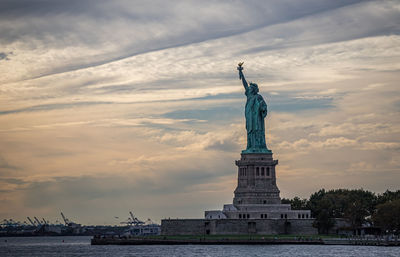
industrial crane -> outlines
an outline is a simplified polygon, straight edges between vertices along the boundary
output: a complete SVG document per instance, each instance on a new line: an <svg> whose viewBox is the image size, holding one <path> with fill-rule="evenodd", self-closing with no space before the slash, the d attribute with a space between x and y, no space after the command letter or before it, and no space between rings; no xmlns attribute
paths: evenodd
<svg viewBox="0 0 400 257"><path fill-rule="evenodd" d="M132 224L134 225L138 225L146 223L140 220L136 217L133 215L132 211L129 212L132 219Z"/></svg>
<svg viewBox="0 0 400 257"><path fill-rule="evenodd" d="M71 223L64 215L61 211L61 215L64 221L67 226L70 224L68 223Z"/></svg>
<svg viewBox="0 0 400 257"><path fill-rule="evenodd" d="M28 221L34 226L36 226L36 224L32 221L30 217L27 217Z"/></svg>
<svg viewBox="0 0 400 257"><path fill-rule="evenodd" d="M133 222L136 218L133 214L131 210L129 213L131 217L131 218Z"/></svg>
<svg viewBox="0 0 400 257"><path fill-rule="evenodd" d="M61 211L61 215L66 225L66 226L71 227L77 228L81 227L81 224L78 224L73 222L67 218L65 216Z"/></svg>
<svg viewBox="0 0 400 257"><path fill-rule="evenodd" d="M42 225L42 224L38 219L38 218L34 216L34 218L38 225Z"/></svg>
<svg viewBox="0 0 400 257"><path fill-rule="evenodd" d="M133 226L144 224L146 222L144 222L140 220L136 217L133 215L132 211L129 212L130 216L131 217L128 217L127 221L121 222L119 223L122 224L127 224Z"/></svg>

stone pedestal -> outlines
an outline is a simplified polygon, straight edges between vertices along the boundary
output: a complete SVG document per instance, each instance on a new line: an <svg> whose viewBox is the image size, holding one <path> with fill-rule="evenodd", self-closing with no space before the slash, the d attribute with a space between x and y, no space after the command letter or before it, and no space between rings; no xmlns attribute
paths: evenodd
<svg viewBox="0 0 400 257"><path fill-rule="evenodd" d="M276 184L276 176L275 167L278 163L278 160L273 160L272 153L241 153L241 159L236 161L236 165L238 166L238 185L234 192L235 196L233 200L233 204L239 211L242 206L253 205L262 205L279 204L281 203L280 192Z"/></svg>
<svg viewBox="0 0 400 257"><path fill-rule="evenodd" d="M292 219L296 220L311 219L311 214L310 210L292 210L290 204L281 204L280 192L276 184L276 166L279 161L273 159L272 153L241 153L241 159L235 162L238 168L238 182L234 194L233 204L225 204L222 210L217 210L205 211L205 218L210 220L217 219L229 219L250 220L259 219L266 220L270 219L277 220L285 220Z"/></svg>

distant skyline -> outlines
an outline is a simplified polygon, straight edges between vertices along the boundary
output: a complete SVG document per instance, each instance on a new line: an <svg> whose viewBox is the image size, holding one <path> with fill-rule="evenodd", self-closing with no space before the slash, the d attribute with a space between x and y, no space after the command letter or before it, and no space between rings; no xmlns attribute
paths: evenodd
<svg viewBox="0 0 400 257"><path fill-rule="evenodd" d="M266 120L266 138L268 147L279 161L277 168L277 181L282 197L307 197L321 188L361 188L379 193L400 188L400 1L348 1L312 0L290 1L277 0L261 1L153 1L2 0L0 7L0 219L25 220L27 216L43 217L49 221L61 220L60 211L75 222L86 224L116 224L128 217L131 210L141 219L150 218L158 222L163 218L201 218L207 209L218 209L223 204L232 202L237 172L234 162L246 146L244 108L246 99L236 68L238 61L244 61L245 78L258 84L269 110Z"/></svg>

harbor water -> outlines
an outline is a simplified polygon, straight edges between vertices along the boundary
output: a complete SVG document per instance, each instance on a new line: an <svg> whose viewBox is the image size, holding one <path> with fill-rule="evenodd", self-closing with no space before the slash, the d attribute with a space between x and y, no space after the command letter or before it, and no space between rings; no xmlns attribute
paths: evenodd
<svg viewBox="0 0 400 257"><path fill-rule="evenodd" d="M43 256L83 256L87 257L110 256L136 256L145 257L166 256L170 257L177 256L227 256L231 257L240 256L321 256L333 257L346 256L362 257L369 256L389 257L400 256L400 247L359 246L327 245L136 245L121 245L110 245L102 246L90 245L90 241L91 237L75 236L69 237L0 237L0 256L4 257Z"/></svg>

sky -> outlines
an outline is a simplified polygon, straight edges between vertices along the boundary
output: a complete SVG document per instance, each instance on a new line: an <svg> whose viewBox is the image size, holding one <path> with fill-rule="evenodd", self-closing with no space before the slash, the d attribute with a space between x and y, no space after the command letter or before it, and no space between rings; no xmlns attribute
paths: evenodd
<svg viewBox="0 0 400 257"><path fill-rule="evenodd" d="M237 176L235 162L246 145L244 109L246 98L236 70L237 62L244 61L244 72L247 79L258 84L269 110L265 123L267 144L279 161L277 168L277 184L284 198L298 197L307 198L318 189L361 188L378 193L400 189L400 1L333 1L329 0L205 1L0 0L0 220L13 218L21 221L34 216L52 221L61 220L61 210L71 220L84 224L117 224L127 218L131 210L142 220L149 218L157 222L164 218L203 218L204 210L221 209L223 204L232 203Z"/></svg>

